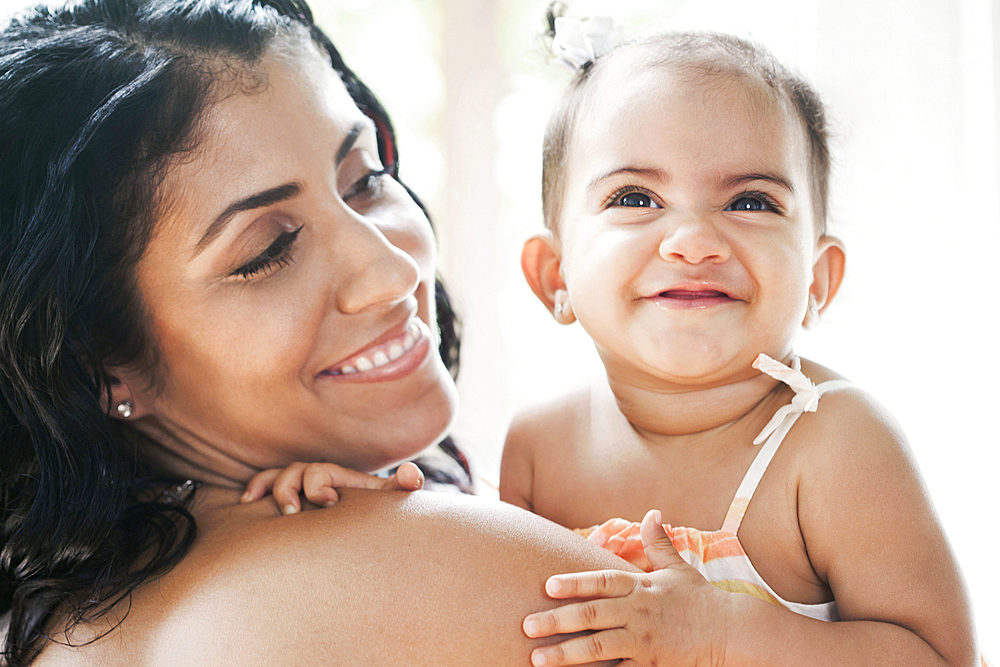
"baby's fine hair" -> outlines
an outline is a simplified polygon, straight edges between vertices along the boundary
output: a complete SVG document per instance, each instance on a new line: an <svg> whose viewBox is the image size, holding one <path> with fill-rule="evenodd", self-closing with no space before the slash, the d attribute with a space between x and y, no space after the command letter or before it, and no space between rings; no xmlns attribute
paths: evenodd
<svg viewBox="0 0 1000 667"><path fill-rule="evenodd" d="M550 229L557 230L561 211L570 147L577 119L586 107L591 82L607 67L607 61L629 54L635 55L638 66L667 68L697 77L728 76L762 83L775 94L777 100L791 110L801 122L807 142L810 182L815 220L820 233L825 233L826 227L830 164L826 115L822 101L812 86L780 62L765 48L732 35L708 32L665 32L653 34L624 44L607 54L587 62L580 67L551 117L545 134L543 148L542 198L545 224ZM554 13L549 11L550 36L554 35Z"/></svg>

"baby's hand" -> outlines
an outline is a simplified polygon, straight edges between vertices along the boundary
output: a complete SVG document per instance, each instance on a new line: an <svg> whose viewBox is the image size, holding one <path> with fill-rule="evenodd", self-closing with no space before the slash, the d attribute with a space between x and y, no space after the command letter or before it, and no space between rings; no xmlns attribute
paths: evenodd
<svg viewBox="0 0 1000 667"><path fill-rule="evenodd" d="M391 478L382 478L348 469L332 463L304 463L296 462L283 469L268 469L257 474L250 480L240 502L247 503L261 499L270 491L283 514L293 514L301 510L300 492L313 504L323 507L330 507L339 500L338 487L371 489L376 490L420 490L424 483L424 475L414 463L408 462L401 464Z"/></svg>
<svg viewBox="0 0 1000 667"><path fill-rule="evenodd" d="M640 533L644 551L654 571L646 575L613 570L556 575L546 581L546 594L555 599L598 598L570 604L526 617L522 627L528 637L541 637L586 631L598 631L593 634L534 650L530 656L534 666L574 665L604 660L623 659L622 665L682 665L710 663L714 640L722 639L712 628L712 620L725 624L724 593L710 584L703 576L680 557L662 526L660 512L652 509L643 520Z"/></svg>

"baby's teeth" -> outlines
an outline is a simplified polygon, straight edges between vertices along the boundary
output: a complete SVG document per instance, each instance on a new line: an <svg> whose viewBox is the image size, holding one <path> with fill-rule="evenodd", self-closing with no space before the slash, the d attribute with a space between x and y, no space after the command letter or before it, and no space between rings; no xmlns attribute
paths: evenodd
<svg viewBox="0 0 1000 667"><path fill-rule="evenodd" d="M357 370L354 366L347 365L342 368L341 371L342 374L352 374L357 372Z"/></svg>
<svg viewBox="0 0 1000 667"><path fill-rule="evenodd" d="M404 346L398 343L393 343L390 347L388 351L388 359L393 360L398 359L405 351Z"/></svg>
<svg viewBox="0 0 1000 667"><path fill-rule="evenodd" d="M373 363L364 357L358 357L356 361L356 366L359 371L366 371L370 370L375 367Z"/></svg>
<svg viewBox="0 0 1000 667"><path fill-rule="evenodd" d="M372 359L373 363L375 367L380 367L386 365L390 360L386 353L380 350L375 352Z"/></svg>

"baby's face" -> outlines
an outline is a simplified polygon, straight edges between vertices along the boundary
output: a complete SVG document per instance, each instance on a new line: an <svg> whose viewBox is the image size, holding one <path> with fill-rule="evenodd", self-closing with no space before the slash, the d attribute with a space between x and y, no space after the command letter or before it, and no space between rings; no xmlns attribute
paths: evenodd
<svg viewBox="0 0 1000 667"><path fill-rule="evenodd" d="M819 239L813 217L805 139L798 123L761 85L725 76L680 75L663 68L635 67L626 59L609 61L582 103L570 148L559 233L562 272L572 310L596 344L610 377L625 373L641 382L689 384L723 382L728 378L752 375L751 362L761 351L780 359L787 355L805 315Z"/></svg>

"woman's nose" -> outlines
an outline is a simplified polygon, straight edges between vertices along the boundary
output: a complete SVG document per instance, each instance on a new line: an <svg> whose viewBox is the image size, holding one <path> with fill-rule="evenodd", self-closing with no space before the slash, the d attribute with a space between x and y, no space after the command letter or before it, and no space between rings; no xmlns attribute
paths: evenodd
<svg viewBox="0 0 1000 667"><path fill-rule="evenodd" d="M355 217L348 226L348 230L336 241L340 246L336 251L343 258L335 270L339 277L335 302L340 311L349 314L356 313L377 305L390 305L400 302L413 294L420 280L420 270L416 260L405 251L392 243L376 224L367 219Z"/></svg>
<svg viewBox="0 0 1000 667"><path fill-rule="evenodd" d="M706 262L722 263L730 258L731 250L728 242L708 214L696 214L692 213L672 222L659 245L659 255L667 261L679 261L691 264Z"/></svg>

